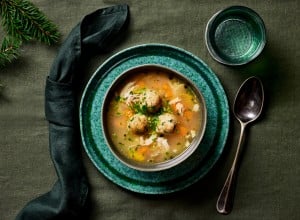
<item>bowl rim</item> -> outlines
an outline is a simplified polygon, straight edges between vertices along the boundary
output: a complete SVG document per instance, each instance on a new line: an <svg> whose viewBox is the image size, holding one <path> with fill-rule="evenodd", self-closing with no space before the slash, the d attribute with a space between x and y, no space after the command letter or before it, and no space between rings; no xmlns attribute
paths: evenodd
<svg viewBox="0 0 300 220"><path fill-rule="evenodd" d="M207 23L205 30L205 43L209 53L213 59L220 63L231 66L238 66L246 64L252 61L260 55L264 48L266 44L266 27L264 22L260 15L257 12L250 8L245 6L239 5L234 5L225 8L218 11L211 17ZM231 62L226 59L224 59L216 52L215 51L211 43L211 40L209 36L212 27L217 18L223 15L223 13L230 11L231 10L239 10L239 12L247 15L252 18L256 25L260 26L261 33L262 39L257 47L257 50L250 58L243 61L237 62Z"/></svg>
<svg viewBox="0 0 300 220"><path fill-rule="evenodd" d="M101 125L103 136L105 140L106 145L110 151L116 159L128 167L137 170L141 171L150 172L161 171L169 169L185 161L188 157L194 153L200 144L202 140L205 133L207 122L207 111L206 102L200 88L199 88L186 76L178 71L166 66L158 64L153 63L144 64L135 66L125 70L114 80L107 90L104 96L103 102L101 108ZM201 129L191 143L185 150L175 157L159 163L155 163L148 165L144 165L140 163L134 161L122 155L113 149L111 141L107 133L106 124L106 119L105 115L108 113L105 110L106 107L112 92L120 82L124 78L129 74L142 68L155 68L162 69L167 72L171 73L182 80L190 85L193 90L203 106L202 108L202 125Z"/></svg>

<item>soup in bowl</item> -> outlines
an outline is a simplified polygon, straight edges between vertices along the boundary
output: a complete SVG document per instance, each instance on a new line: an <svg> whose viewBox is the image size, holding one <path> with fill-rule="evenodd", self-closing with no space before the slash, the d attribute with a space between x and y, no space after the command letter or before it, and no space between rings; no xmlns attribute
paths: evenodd
<svg viewBox="0 0 300 220"><path fill-rule="evenodd" d="M113 83L109 89L104 99L102 114L102 129L108 146L115 157L127 166L142 171L156 171L168 169L177 165L182 162L192 154L198 147L204 134L206 123L206 110L205 101L199 89L186 77L182 74L166 67L158 65L143 65L128 70L121 74Z"/></svg>

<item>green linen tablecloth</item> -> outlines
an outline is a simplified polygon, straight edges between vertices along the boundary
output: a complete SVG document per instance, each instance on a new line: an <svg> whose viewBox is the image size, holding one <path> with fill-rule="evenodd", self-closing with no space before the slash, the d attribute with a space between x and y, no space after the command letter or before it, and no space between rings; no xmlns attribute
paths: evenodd
<svg viewBox="0 0 300 220"><path fill-rule="evenodd" d="M120 1L114 0L99 1L95 0L84 1L78 0L71 1L63 0L32 0L59 28L62 34L62 41L83 16L97 9L126 2L130 8L130 22L127 34L113 51L98 56L89 61L85 70L82 84L78 89L82 91L88 79L100 64L111 55L125 48L146 43L160 43L173 45L188 50L206 62L220 79L228 96L229 104L232 105L235 94L241 83L250 76L255 75L261 78L265 87L266 103L261 119L247 129L244 155L239 172L234 208L230 215L222 216L216 212L215 204L232 162L236 148L239 134L239 124L231 115L231 125L228 140L221 158L208 175L195 184L183 191L167 195L152 196L139 194L128 191L114 184L97 171L83 150L82 154L90 183L90 209L86 219L103 219L107 220L124 219L198 219L202 220L227 219L273 219L300 219L300 212L298 207L300 196L299 164L300 140L299 130L300 95L299 87L300 74L296 71L300 70L299 53L299 2L295 0L275 1L229 1L161 0L157 1L137 0ZM0 82L5 85L0 94L0 220L13 219L27 202L50 190L57 178L50 157L48 143L48 124L44 115L44 98L45 80L59 46L49 47L36 43L28 43L22 47L21 56L17 61L0 70ZM232 5L242 5L250 7L260 14L264 21L267 29L267 44L262 54L252 63L239 67L229 67L218 63L211 58L205 46L204 37L205 26L210 17L219 10Z"/></svg>

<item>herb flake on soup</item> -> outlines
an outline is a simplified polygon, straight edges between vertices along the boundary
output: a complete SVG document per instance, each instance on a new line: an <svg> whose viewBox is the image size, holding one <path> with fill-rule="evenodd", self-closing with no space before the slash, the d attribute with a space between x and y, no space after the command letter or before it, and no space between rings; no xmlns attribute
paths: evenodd
<svg viewBox="0 0 300 220"><path fill-rule="evenodd" d="M141 163L159 163L174 158L183 152L192 142L201 127L202 121L202 105L190 86L183 81L169 74L158 71L146 71L139 73L130 75L130 77L120 84L121 86L115 91L115 95L109 104L107 114L107 126L108 132L113 143L121 154L128 158Z"/></svg>

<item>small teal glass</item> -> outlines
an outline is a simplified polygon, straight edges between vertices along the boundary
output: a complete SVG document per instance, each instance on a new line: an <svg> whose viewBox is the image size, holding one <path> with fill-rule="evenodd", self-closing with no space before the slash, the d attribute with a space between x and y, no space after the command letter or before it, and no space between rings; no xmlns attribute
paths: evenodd
<svg viewBox="0 0 300 220"><path fill-rule="evenodd" d="M250 8L243 6L231 6L216 13L209 21L206 27L205 35L206 45L211 56L217 61L223 64L236 66L245 64L256 58L262 51L266 43L266 30L264 22L258 14Z"/></svg>

